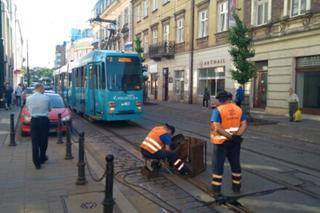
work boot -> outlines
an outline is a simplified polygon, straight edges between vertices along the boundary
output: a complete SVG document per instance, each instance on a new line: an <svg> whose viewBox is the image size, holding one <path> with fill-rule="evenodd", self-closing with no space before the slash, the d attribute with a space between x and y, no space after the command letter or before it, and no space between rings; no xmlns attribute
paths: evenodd
<svg viewBox="0 0 320 213"><path fill-rule="evenodd" d="M190 168L185 165L183 167L179 172L180 175L188 177L192 176L193 174Z"/></svg>
<svg viewBox="0 0 320 213"><path fill-rule="evenodd" d="M213 194L213 198L214 198L216 203L220 205L225 204L226 202L226 197L222 194L221 194L220 190L219 192L217 191L215 192L214 190Z"/></svg>
<svg viewBox="0 0 320 213"><path fill-rule="evenodd" d="M234 193L240 193L241 185L242 184L235 184L233 183L232 185L232 189Z"/></svg>

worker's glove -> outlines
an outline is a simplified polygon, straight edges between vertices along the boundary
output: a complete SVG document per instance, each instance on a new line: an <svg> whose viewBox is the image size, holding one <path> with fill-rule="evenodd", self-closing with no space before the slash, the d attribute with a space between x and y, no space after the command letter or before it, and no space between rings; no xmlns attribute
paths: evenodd
<svg viewBox="0 0 320 213"><path fill-rule="evenodd" d="M243 138L239 135L232 135L232 141L237 143L241 143L243 140Z"/></svg>

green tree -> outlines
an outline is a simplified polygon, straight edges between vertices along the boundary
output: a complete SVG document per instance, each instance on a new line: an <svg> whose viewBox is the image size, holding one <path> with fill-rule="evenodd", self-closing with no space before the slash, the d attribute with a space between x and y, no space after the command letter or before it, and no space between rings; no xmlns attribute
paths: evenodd
<svg viewBox="0 0 320 213"><path fill-rule="evenodd" d="M33 70L33 74L37 75L40 78L47 77L52 78L53 73L53 69L48 68L44 67L34 67Z"/></svg>
<svg viewBox="0 0 320 213"><path fill-rule="evenodd" d="M231 44L231 48L229 52L233 59L233 63L235 68L231 70L232 79L236 80L240 84L241 84L245 90L245 84L252 78L256 76L256 71L255 67L254 62L247 60L255 56L255 52L253 48L253 42L248 29L245 25L240 19L238 15L234 12L233 14L236 24L235 26L230 28L229 33L229 40Z"/></svg>
<svg viewBox="0 0 320 213"><path fill-rule="evenodd" d="M134 41L135 43L135 49L134 47L135 50L140 56L142 60L143 62L144 60L144 59L142 55L143 51L144 51L141 45L141 41L140 38L137 37Z"/></svg>

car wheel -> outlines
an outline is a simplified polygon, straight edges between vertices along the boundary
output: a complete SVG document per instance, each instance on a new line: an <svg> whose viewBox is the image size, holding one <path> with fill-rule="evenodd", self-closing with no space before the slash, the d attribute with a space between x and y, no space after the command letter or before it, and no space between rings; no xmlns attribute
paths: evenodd
<svg viewBox="0 0 320 213"><path fill-rule="evenodd" d="M25 137L29 135L28 133L21 130L21 133L20 133L22 137Z"/></svg>

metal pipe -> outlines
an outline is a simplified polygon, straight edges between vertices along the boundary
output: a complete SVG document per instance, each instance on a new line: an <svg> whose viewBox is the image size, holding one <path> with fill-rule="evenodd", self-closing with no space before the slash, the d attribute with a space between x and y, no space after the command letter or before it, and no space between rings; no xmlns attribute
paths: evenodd
<svg viewBox="0 0 320 213"><path fill-rule="evenodd" d="M16 146L15 137L14 121L14 114L12 114L14 113L10 114L10 142L9 146Z"/></svg>
<svg viewBox="0 0 320 213"><path fill-rule="evenodd" d="M78 167L78 177L76 183L76 185L83 185L87 184L87 181L85 175L85 169L84 152L84 132L81 132L79 135L79 160L77 165Z"/></svg>
<svg viewBox="0 0 320 213"><path fill-rule="evenodd" d="M189 104L192 104L193 102L193 75L194 57L194 31L195 26L194 21L195 3L195 0L191 0L191 38L190 43L191 47L190 56L190 65L189 86Z"/></svg>
<svg viewBox="0 0 320 213"><path fill-rule="evenodd" d="M62 116L60 112L58 115L58 122L57 133L58 137L57 144L63 144L62 135Z"/></svg>
<svg viewBox="0 0 320 213"><path fill-rule="evenodd" d="M66 153L65 160L69 160L73 159L72 152L71 134L71 123L70 120L67 124L67 128L66 137L67 141L66 142Z"/></svg>
<svg viewBox="0 0 320 213"><path fill-rule="evenodd" d="M114 162L114 156L112 155L107 155L105 159L106 159L106 175L105 194L105 198L103 202L102 201L103 207L103 213L112 213L113 211L114 202L113 195L113 187L114 169L114 165L113 160Z"/></svg>

